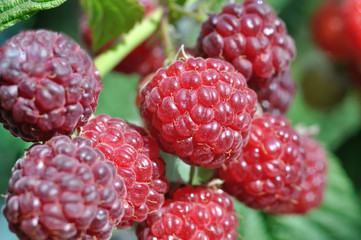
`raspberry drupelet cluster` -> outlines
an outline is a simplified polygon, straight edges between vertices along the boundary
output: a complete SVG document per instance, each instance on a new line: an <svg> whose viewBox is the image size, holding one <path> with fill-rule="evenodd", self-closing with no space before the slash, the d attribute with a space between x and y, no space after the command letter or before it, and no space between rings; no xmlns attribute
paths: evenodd
<svg viewBox="0 0 361 240"><path fill-rule="evenodd" d="M321 205L323 198L323 194L326 182L327 166L328 159L327 154L325 150L319 142L312 137L305 134L301 135L301 142L303 143L305 150L305 157L306 171L303 183L301 185L301 189L299 195L293 203L288 205L284 207L281 213L291 213L304 214L313 209Z"/></svg>
<svg viewBox="0 0 361 240"><path fill-rule="evenodd" d="M117 228L127 228L132 226L135 220L136 222L144 221L149 213L158 210L162 205L164 201L164 194L168 189L168 182L165 176L165 165L163 160L159 155L158 145L153 138L147 136L143 129L130 124L123 120L105 115L98 115L90 120L89 122L82 130L81 136L90 139L94 148L98 149L105 155L107 159L114 163L117 169L117 174L121 176L124 180L127 193L125 200L125 213L120 224L118 224Z"/></svg>
<svg viewBox="0 0 361 240"><path fill-rule="evenodd" d="M79 127L85 125L89 118L94 113L98 100L98 96L102 87L101 79L92 61L85 51L71 39L61 34L44 30L24 31L10 39L0 49L0 123L15 136L31 142L45 141L56 135L71 135Z"/></svg>
<svg viewBox="0 0 361 240"><path fill-rule="evenodd" d="M105 159L103 154L91 147L91 141L85 138L77 137L71 140L68 136L59 136L51 138L46 144L35 144L26 152L25 156L19 159L13 168L3 212L9 223L9 227L21 240L36 239L109 239L115 226L120 222L125 212L124 201L126 190L123 179L116 173L116 169L113 163Z"/></svg>
<svg viewBox="0 0 361 240"><path fill-rule="evenodd" d="M222 60L195 58L190 57L184 61L176 61L165 68L159 69L150 81L140 92L140 113L150 133L160 144L163 151L175 154L188 164L212 168L219 168L223 163L234 160L241 152L241 148L247 141L250 123L256 110L257 95L247 86L244 76L234 70L232 65Z"/></svg>
<svg viewBox="0 0 361 240"><path fill-rule="evenodd" d="M201 239L224 240L236 240L238 236L237 231L238 220L233 207L233 202L229 195L220 189L214 190L208 188L187 186L177 189L174 193L172 198L167 199L163 207L158 211L151 214L148 219L137 226L136 232L139 240L158 239Z"/></svg>
<svg viewBox="0 0 361 240"><path fill-rule="evenodd" d="M268 112L274 115L283 115L289 108L293 100L294 95L296 92L296 85L293 79L289 70L287 70L278 74L271 79L268 83L262 86L249 82L250 88L254 89L257 94L258 101L264 111L264 112Z"/></svg>
<svg viewBox="0 0 361 240"><path fill-rule="evenodd" d="M291 62L295 56L296 52L293 40L287 33L286 27L283 21L275 15L272 8L263 0L247 0L240 4L228 4L224 6L221 13L217 14L212 14L202 25L197 47L200 56L204 57L221 58L231 63L238 72L242 73L250 84L251 88L255 90L257 95L261 95L258 90L265 88L272 89L271 85L274 79L280 74L288 70ZM277 110L282 114L286 111L283 107ZM293 87L289 91L289 95L293 96ZM265 112L270 109L264 108ZM272 101L271 97L268 101Z"/></svg>
<svg viewBox="0 0 361 240"><path fill-rule="evenodd" d="M225 190L236 197L240 201L253 208L257 209L261 209L271 213L279 213L284 205L291 203L298 197L305 174L306 170L305 161L305 151L300 139L299 134L291 127L289 122L283 117L266 113L252 121L249 140L242 153L236 160L224 165L219 171L219 176L225 181L224 186Z"/></svg>

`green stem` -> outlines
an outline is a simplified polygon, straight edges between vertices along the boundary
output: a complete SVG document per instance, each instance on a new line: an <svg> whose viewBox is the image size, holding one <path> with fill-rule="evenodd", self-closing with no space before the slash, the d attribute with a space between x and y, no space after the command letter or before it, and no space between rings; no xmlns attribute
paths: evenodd
<svg viewBox="0 0 361 240"><path fill-rule="evenodd" d="M207 15L205 14L201 14L194 12L187 11L187 10L180 6L176 4L173 4L169 7L171 7L171 10L179 13L185 16L187 16L199 22L204 22L207 17Z"/></svg>
<svg viewBox="0 0 361 240"><path fill-rule="evenodd" d="M193 183L195 176L197 173L198 168L194 166L191 166L190 173L189 181L189 185L193 185Z"/></svg>
<svg viewBox="0 0 361 240"><path fill-rule="evenodd" d="M158 27L161 20L164 11L160 8L154 11L150 14L141 22L137 25L122 38L122 40L113 47L95 58L94 62L101 76L103 77L109 72L123 59L134 49L144 41L156 31Z"/></svg>
<svg viewBox="0 0 361 240"><path fill-rule="evenodd" d="M165 61L166 65L174 60L175 56L175 52L173 42L171 38L170 29L168 18L168 14L164 14L161 21L160 26L160 30L162 42L164 47L166 56L167 56L167 60Z"/></svg>

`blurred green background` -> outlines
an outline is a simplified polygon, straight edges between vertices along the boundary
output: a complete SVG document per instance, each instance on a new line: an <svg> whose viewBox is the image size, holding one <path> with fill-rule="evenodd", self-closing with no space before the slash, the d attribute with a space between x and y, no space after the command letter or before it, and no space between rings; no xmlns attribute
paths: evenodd
<svg viewBox="0 0 361 240"><path fill-rule="evenodd" d="M320 85L305 86L305 78L310 79L311 83L317 82L317 76L330 76L335 70L327 57L313 43L310 31L310 26L313 12L321 1L317 0L270 0L269 3L275 8L279 15L286 23L290 35L295 39L297 50L297 56L292 65L292 74L298 85L297 94L288 115L294 125L301 123L308 125L318 125L321 131L317 137L334 156L329 176L330 181L327 201L322 209L307 216L307 221L301 218L285 217L275 218L247 209L241 205L237 204L237 209L244 217L245 221L240 230L245 239L291 239L291 236L298 236L294 239L361 239L359 228L360 218L361 176L360 172L361 162L361 91L349 85L346 78L342 78L343 83L336 86L342 96L336 95L328 96L332 83L322 80ZM114 117L120 117L136 124L141 123L134 101L140 76L134 75L123 75L116 73L110 73L103 79L104 87L100 97L97 113L105 113ZM29 19L18 23L14 26L0 33L0 46L12 36L22 30L43 28L65 33L83 46L78 29L81 11L78 0L69 0L58 8L39 12ZM5 195L12 166L17 159L23 155L24 150L31 145L13 137L6 131L0 127L0 193ZM184 17L177 23L176 28L180 36L177 41L184 42L190 46L195 42L200 24ZM305 101L305 94L325 95L333 99L339 99L331 107L315 108ZM0 221L0 238L4 240L17 239L15 235L9 232L6 221L1 214ZM114 234L113 239L134 239L132 231L118 231ZM219 5L214 6L215 10L227 1L219 1ZM4 197L1 197L0 205L2 205ZM340 213L345 209L344 216ZM299 236L306 233L304 238Z"/></svg>

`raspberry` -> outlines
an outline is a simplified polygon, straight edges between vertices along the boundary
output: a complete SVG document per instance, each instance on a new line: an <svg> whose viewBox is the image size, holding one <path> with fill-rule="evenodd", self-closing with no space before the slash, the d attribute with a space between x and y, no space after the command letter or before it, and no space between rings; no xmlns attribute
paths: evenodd
<svg viewBox="0 0 361 240"><path fill-rule="evenodd" d="M277 75L273 77L268 81L266 80L264 86L260 87L251 83L250 82L250 87L257 93L258 101L262 107L263 111L272 113L274 115L281 115L286 113L290 106L293 100L296 90L296 85L289 71L281 72Z"/></svg>
<svg viewBox="0 0 361 240"><path fill-rule="evenodd" d="M266 112L260 117L253 120L251 125L249 141L243 149L242 155L236 160L224 165L219 172L220 177L225 180L224 187L226 191L233 195L240 201L252 208L265 210L271 213L278 213L283 204L294 201L298 197L299 192L305 173L305 159L303 146L300 141L300 137L285 118L281 116L274 116Z"/></svg>
<svg viewBox="0 0 361 240"><path fill-rule="evenodd" d="M342 60L347 59L348 55L347 42L346 44L347 39L344 32L344 23L342 15L341 6L341 2L334 0L321 2L321 4L315 12L312 21L312 33L314 41L325 51L329 53L334 59Z"/></svg>
<svg viewBox="0 0 361 240"><path fill-rule="evenodd" d="M224 59L233 64L236 70L243 74L248 81L254 81L258 84L269 78L289 68L290 62L295 56L296 52L293 40L287 33L285 25L283 21L275 15L272 9L268 4L261 0L246 0L241 4L228 4L224 6L221 13L211 15L209 19L202 24L201 32L198 38L197 47L200 55L204 57L212 57Z"/></svg>
<svg viewBox="0 0 361 240"><path fill-rule="evenodd" d="M317 207L322 203L324 190L325 186L327 166L327 156L326 152L322 146L314 139L305 135L300 137L303 143L305 148L306 164L306 170L305 179L301 187L302 188L298 197L295 201L284 206L284 209L281 209L280 212L285 213L294 213L303 214Z"/></svg>
<svg viewBox="0 0 361 240"><path fill-rule="evenodd" d="M125 211L123 203L126 192L123 180L117 174L113 163L106 161L103 154L92 148L89 140L81 137L76 137L72 140L66 136L56 136L43 145L35 144L26 152L25 156L17 161L12 171L12 176L9 182L9 189L3 209L3 213L9 223L9 228L21 239L106 239L110 238L115 225L119 223Z"/></svg>
<svg viewBox="0 0 361 240"><path fill-rule="evenodd" d="M201 187L194 187L189 186L177 189L173 196L173 199L167 199L163 207L158 211L153 213L143 222L138 225L136 231L139 240L158 239L186 239L193 240L197 239L228 240L236 240L238 235L237 233L238 221L236 214L234 210L232 201L228 194L219 189L215 190L208 189Z"/></svg>
<svg viewBox="0 0 361 240"><path fill-rule="evenodd" d="M92 142L93 146L103 152L107 159L116 164L117 172L124 180L127 191L127 195L125 199L125 214L118 228L124 228L131 227L135 221L144 221L149 213L158 210L162 205L164 201L164 194L168 189L168 182L165 177L165 165L159 154L158 146L155 140L145 134L142 129L117 118L112 118L106 115L99 115L90 120L88 124L84 126L81 136L89 138Z"/></svg>
<svg viewBox="0 0 361 240"><path fill-rule="evenodd" d="M224 61L216 59L189 58L184 61L176 61L167 67L159 69L148 84L142 89L139 95L140 99L140 112L150 133L159 143L163 151L177 155L188 164L214 168L220 167L224 162L232 160L240 154L241 148L247 141L250 124L256 109L257 97L253 90L249 89L243 76L234 70L232 65Z"/></svg>
<svg viewBox="0 0 361 240"><path fill-rule="evenodd" d="M116 71L127 74L137 73L143 76L147 75L154 72L163 65L163 63L166 58L163 47L159 38L156 34L148 38L124 58L114 69ZM81 22L80 29L83 40L89 49L92 49L92 31L89 27L87 17L84 15ZM158 0L138 0L145 8L145 13L146 15L153 11L158 4ZM117 38L110 41L94 53L97 55L103 52L109 48L119 40Z"/></svg>
<svg viewBox="0 0 361 240"><path fill-rule="evenodd" d="M89 118L95 110L102 85L98 72L88 55L72 40L61 34L45 30L25 31L8 40L0 50L0 121L15 137L20 137L25 141L45 141L56 135L71 135L77 127L85 125Z"/></svg>

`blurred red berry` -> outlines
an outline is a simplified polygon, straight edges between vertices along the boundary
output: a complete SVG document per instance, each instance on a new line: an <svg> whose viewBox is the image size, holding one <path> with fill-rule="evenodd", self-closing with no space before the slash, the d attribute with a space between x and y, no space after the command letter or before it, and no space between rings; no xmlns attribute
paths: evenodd
<svg viewBox="0 0 361 240"><path fill-rule="evenodd" d="M346 60L349 56L348 48L347 43L347 38L345 35L345 28L344 17L342 14L342 5L341 1L332 0L330 1L323 1L313 15L312 22L312 33L314 41L318 44L318 46L328 53L336 60Z"/></svg>

